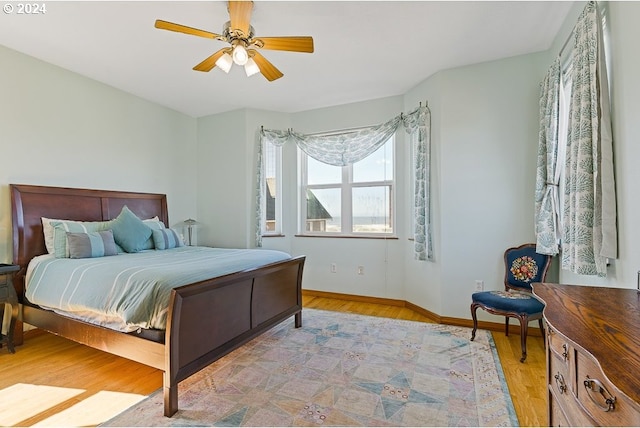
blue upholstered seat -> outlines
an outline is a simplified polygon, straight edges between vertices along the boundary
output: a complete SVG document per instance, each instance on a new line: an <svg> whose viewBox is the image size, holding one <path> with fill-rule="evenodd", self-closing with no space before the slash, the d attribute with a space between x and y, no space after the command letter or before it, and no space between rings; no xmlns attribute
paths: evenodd
<svg viewBox="0 0 640 428"><path fill-rule="evenodd" d="M481 308L492 314L505 316L505 334L508 335L510 317L518 318L521 328L522 362L526 359L526 340L529 321L538 319L541 330L543 330L542 313L545 305L531 294L532 290L531 284L537 282L544 282L551 260L551 256L535 253L535 244L525 244L520 246L507 249L504 254L505 272L504 282L505 290L477 292L472 294L471 312L474 324L471 341L475 338L477 327L477 321L476 312L477 308Z"/></svg>
<svg viewBox="0 0 640 428"><path fill-rule="evenodd" d="M529 293L514 291L489 291L474 293L471 298L475 302L481 303L496 310L501 310L520 313L525 313L532 315L543 312L544 305Z"/></svg>

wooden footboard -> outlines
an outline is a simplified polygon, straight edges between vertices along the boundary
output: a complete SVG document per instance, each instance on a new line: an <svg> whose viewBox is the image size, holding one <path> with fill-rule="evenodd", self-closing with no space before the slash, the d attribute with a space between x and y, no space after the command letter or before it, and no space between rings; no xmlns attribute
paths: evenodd
<svg viewBox="0 0 640 428"><path fill-rule="evenodd" d="M305 257L297 258L177 288L172 291L170 302L171 311L168 316L165 349L167 365L164 372L164 415L170 417L178 410L178 383L287 318L295 314L295 327L300 327L302 306L301 287L302 275Z"/></svg>

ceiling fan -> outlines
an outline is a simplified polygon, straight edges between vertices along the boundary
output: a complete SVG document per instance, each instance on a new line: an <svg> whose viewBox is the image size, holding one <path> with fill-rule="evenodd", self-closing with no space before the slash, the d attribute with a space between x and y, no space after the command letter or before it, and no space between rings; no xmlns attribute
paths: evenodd
<svg viewBox="0 0 640 428"><path fill-rule="evenodd" d="M282 77L283 73L279 70L258 51L260 49L312 53L314 49L312 36L254 37L254 30L250 23L253 7L253 1L228 1L228 9L230 20L224 26L222 34L218 34L162 20L156 20L155 28L178 32L221 41L229 43L230 47L222 48L205 59L193 68L195 71L208 72L217 66L228 73L233 63L244 67L248 77L259 72L268 80L273 81Z"/></svg>

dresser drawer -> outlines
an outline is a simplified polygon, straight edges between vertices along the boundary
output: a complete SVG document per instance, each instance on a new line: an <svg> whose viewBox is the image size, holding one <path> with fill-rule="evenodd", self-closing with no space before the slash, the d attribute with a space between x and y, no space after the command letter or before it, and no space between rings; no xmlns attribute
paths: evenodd
<svg viewBox="0 0 640 428"><path fill-rule="evenodd" d="M571 377L568 364L566 360L561 359L561 357L554 353L549 353L549 387L553 389L556 396L568 395L573 393L574 388L571 384Z"/></svg>
<svg viewBox="0 0 640 428"><path fill-rule="evenodd" d="M561 389L562 383L557 380L555 376L559 374L563 376L562 371L557 369L565 364L556 367L556 370L550 374L549 384L548 386L550 398L550 426L560 426L564 422L566 426L593 426L594 422L582 411L573 392L569 388ZM564 382L568 382L570 380L565 376Z"/></svg>
<svg viewBox="0 0 640 428"><path fill-rule="evenodd" d="M568 342L564 336L558 333L554 330L550 328L548 336L548 341L549 351L557 355L558 357L566 362L568 362L570 355L570 346Z"/></svg>
<svg viewBox="0 0 640 428"><path fill-rule="evenodd" d="M577 396L580 403L598 424L608 426L640 426L640 412L634 405L619 394L616 394L616 390L606 378L598 366L590 357L578 352L577 355Z"/></svg>
<svg viewBox="0 0 640 428"><path fill-rule="evenodd" d="M560 406L553 397L551 394L550 403L550 426L556 427L560 427L571 426L564 414Z"/></svg>

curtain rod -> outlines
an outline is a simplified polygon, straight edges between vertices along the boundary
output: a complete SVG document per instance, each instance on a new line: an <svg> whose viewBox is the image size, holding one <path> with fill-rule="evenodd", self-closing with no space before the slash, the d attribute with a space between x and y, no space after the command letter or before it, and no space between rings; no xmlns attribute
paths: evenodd
<svg viewBox="0 0 640 428"><path fill-rule="evenodd" d="M307 134L308 135L314 135L312 136L321 135L329 135L342 133L347 132L354 132L364 128L370 127L376 125L366 125L362 126L350 128L347 128L330 131L326 131ZM405 113L401 112L399 117L403 118ZM428 107L428 100L425 101L425 107L429 108ZM419 104L419 108L423 107L422 106L422 102L420 100ZM261 131L264 131L264 127L265 126L261 125ZM293 128L287 128L287 130L293 131Z"/></svg>

